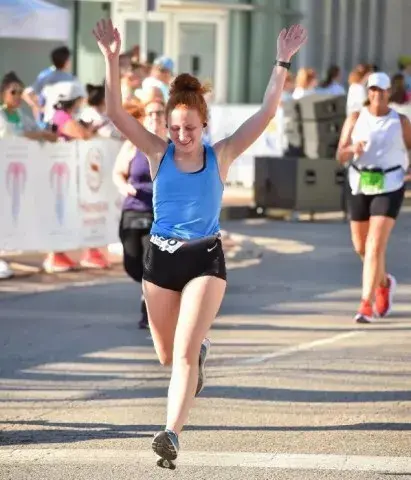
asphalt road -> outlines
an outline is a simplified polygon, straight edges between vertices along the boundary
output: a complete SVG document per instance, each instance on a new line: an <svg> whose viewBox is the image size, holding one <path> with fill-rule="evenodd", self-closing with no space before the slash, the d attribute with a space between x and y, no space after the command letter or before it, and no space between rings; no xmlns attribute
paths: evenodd
<svg viewBox="0 0 411 480"><path fill-rule="evenodd" d="M159 470L150 449L151 436L164 425L169 370L158 365L148 333L136 329L139 290L122 274L97 277L50 283L16 281L0 284L0 480L113 479L281 479L411 479L411 296L410 243L411 215L404 213L393 235L388 258L389 271L396 276L399 284L393 316L372 325L358 327L351 320L359 301L361 265L352 252L347 225L336 222L295 223L257 221L227 222L223 228L249 236L263 256L250 254L230 263L229 284L221 311L211 331L212 348L208 368L208 382L180 439L182 448L176 472Z"/></svg>

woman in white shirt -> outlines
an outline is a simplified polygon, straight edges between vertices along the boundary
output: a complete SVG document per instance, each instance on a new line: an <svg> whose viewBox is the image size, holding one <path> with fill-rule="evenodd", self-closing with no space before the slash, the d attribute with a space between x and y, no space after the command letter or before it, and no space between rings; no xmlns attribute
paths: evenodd
<svg viewBox="0 0 411 480"><path fill-rule="evenodd" d="M357 323L369 323L374 320L374 315L381 317L387 316L393 304L393 297L396 281L392 275L386 273L385 264L386 249L390 235L401 207L404 196L404 184L409 162L407 150L411 148L411 123L407 117L398 113L389 107L391 84L389 76L382 72L369 75L367 87L368 105L362 108L360 112L354 112L345 120L336 157L340 163L350 163L348 168L350 190L349 203L351 218L351 235L354 248L363 261L363 283L361 303L354 318Z"/></svg>
<svg viewBox="0 0 411 480"><path fill-rule="evenodd" d="M87 106L82 111L80 115L80 121L87 125L91 125L96 133L97 136L105 138L112 138L123 139L122 134L117 129L105 113L106 108L105 101L105 89L104 85L97 85L87 84L86 88L88 96L87 101Z"/></svg>

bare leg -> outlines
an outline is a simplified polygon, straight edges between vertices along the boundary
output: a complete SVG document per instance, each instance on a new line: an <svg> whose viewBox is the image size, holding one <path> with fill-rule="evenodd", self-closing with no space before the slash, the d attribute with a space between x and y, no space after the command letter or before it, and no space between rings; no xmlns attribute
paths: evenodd
<svg viewBox="0 0 411 480"><path fill-rule="evenodd" d="M149 323L155 349L161 365L169 365L172 363L174 338L180 307L181 293L160 287L150 282L143 280L143 291L149 319Z"/></svg>
<svg viewBox="0 0 411 480"><path fill-rule="evenodd" d="M385 269L385 258L388 241L392 230L395 224L395 220L388 217L378 216L370 217L370 224L366 244L366 248L364 260L363 275L363 283L362 300L372 301L375 289L386 276Z"/></svg>
<svg viewBox="0 0 411 480"><path fill-rule="evenodd" d="M192 405L198 381L199 355L201 344L218 312L225 292L226 282L216 277L206 276L193 279L188 283L182 294L180 313L174 340L173 368L168 397L167 428L179 434L188 417L189 411Z"/></svg>

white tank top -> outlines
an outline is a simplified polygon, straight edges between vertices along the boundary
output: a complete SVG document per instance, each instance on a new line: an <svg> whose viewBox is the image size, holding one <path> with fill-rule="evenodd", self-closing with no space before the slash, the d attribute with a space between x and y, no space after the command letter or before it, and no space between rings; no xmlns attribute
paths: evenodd
<svg viewBox="0 0 411 480"><path fill-rule="evenodd" d="M369 167L377 167L385 170L399 165L403 168L385 174L384 192L396 191L404 185L404 177L409 165L409 160L407 150L404 142L401 121L399 114L392 108L386 116L375 116L370 113L367 107L363 107L353 129L351 137L353 144L362 141L367 142L364 154L352 161L358 168ZM349 182L353 194L361 193L360 184L360 175L358 171L351 167L349 170Z"/></svg>

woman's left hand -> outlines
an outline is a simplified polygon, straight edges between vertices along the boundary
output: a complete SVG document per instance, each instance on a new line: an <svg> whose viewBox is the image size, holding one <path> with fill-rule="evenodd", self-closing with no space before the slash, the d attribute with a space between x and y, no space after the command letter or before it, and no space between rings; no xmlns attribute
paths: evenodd
<svg viewBox="0 0 411 480"><path fill-rule="evenodd" d="M288 30L284 28L280 33L277 40L277 60L289 62L292 56L306 43L308 36L306 29L301 25L297 24L291 26Z"/></svg>

